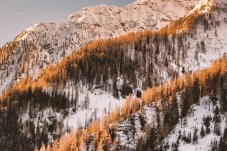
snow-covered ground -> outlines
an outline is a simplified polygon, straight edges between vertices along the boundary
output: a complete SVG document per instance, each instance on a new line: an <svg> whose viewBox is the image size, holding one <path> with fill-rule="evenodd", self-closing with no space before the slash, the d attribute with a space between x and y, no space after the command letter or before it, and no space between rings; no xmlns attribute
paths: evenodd
<svg viewBox="0 0 227 151"><path fill-rule="evenodd" d="M182 119L180 119L178 123L172 131L164 140L163 143L165 147L168 143L169 148L168 146L167 150L171 151L177 148L173 148L178 141L178 151L207 151L212 149L212 143L219 142L221 137L223 134L225 129L227 125L227 120L225 115L220 112L217 114L220 119L220 124L219 122L220 130L220 135L218 135L214 132L215 126L215 111L217 107L220 109L220 103L218 99L214 105L210 98L211 97L206 96L200 99L199 103L195 104L191 106L186 117ZM129 118L128 117L125 121L118 123L117 136L116 140L118 141L119 146L131 150L135 150L137 146L139 138L140 139L146 140L147 134L146 128L151 127L157 127L157 106L160 107L160 101L147 106L146 106L140 111L134 114ZM209 125L210 132L206 134L206 127L204 123L204 118L211 117ZM188 137L190 133L190 142L187 143L182 139L184 135ZM196 135L197 133L198 139L193 143L193 137L195 129L197 129ZM163 121L163 116L161 110L159 113L160 121ZM145 123L143 130L142 128L141 117L144 119ZM202 125L204 129L204 136L200 135ZM182 100L178 94L179 104Z"/></svg>
<svg viewBox="0 0 227 151"><path fill-rule="evenodd" d="M35 116L36 117L30 117L29 114L29 109L30 111L29 104L26 112L22 114L18 121L21 121L23 125L32 121L35 127L39 127L41 132L42 130L45 122L48 126L52 125L54 120L58 123L62 124L62 129L58 128L53 134L48 133L49 142L53 141L53 135L58 133L59 135L60 131L64 132L68 130L75 130L78 128L87 126L93 121L97 119L99 119L112 112L117 108L122 108L124 104L124 99L122 98L117 99L113 97L113 95L104 91L99 89L95 89L94 91L90 91L85 87L80 86L78 90L78 102L77 102L69 108L65 110L58 111L58 112L49 107L47 107L42 110L37 112ZM72 90L72 86L70 89L65 89L61 91L66 93L70 95L69 99L73 97L71 96L76 94L71 92L75 91L74 92L77 90ZM23 130L26 131L26 128Z"/></svg>
<svg viewBox="0 0 227 151"><path fill-rule="evenodd" d="M174 20L185 15L190 11L197 1L196 0L178 1L173 0L167 1L143 0L139 0L134 3L123 8L104 5L86 8L81 11L71 15L67 21L63 23L42 23L38 24L33 27L28 29L16 38L15 41L19 41L18 53L13 54L10 59L20 63L9 65L5 68L0 70L0 94L11 86L23 76L30 75L34 78L38 77L40 70L58 62L65 57L69 55L74 51L84 45L94 40L112 37L116 37L131 32L139 31L145 29L159 29ZM51 108L47 108L43 111L38 113L34 119L30 119L28 112L23 114L21 118L23 123L30 120L34 120L34 124L42 128L42 122L51 123L50 117L56 118L58 122L62 122L64 129L76 129L87 124L93 120L104 116L118 107L122 107L124 102L123 98L118 99L114 98L112 94L99 89L93 89L90 92L85 86L78 86L78 103L76 106L76 112L74 106L68 109L68 113L66 117L61 113L54 112ZM174 61L170 64L182 75L182 66L190 71L194 71L208 67L213 61L219 58L225 53L227 53L227 41L226 36L227 34L225 18L227 17L227 13L214 13L218 21L220 21L220 25L205 32L203 26L197 27L197 34L187 38L188 47L187 50L187 55L185 60L179 60L180 67ZM132 149L135 148L138 141L141 137L146 137L146 133L141 128L141 114L145 119L146 125L155 126L157 117L156 110L157 103L147 106L141 111L134 114L133 120L135 127L132 126L129 119L120 123L118 127L117 138L121 145ZM213 116L213 111L208 109L213 107L210 103L208 97L204 97L199 104L193 106L194 116L190 115L184 119L188 124L184 127L180 122L175 129L167 138L170 143L175 142L178 135L179 130L193 133L194 127L198 127L198 133L200 133L200 128L202 124L202 120L205 115L209 115ZM211 133L203 138L200 138L196 144L186 144L180 141L179 150L208 150L210 142L214 139L219 140L221 136L216 136L212 131L213 122L211 125ZM75 97L75 85L68 84L58 92L67 94L69 99ZM161 78L165 81L169 78L167 70L158 67L157 72ZM36 47L30 51L25 51L22 43L31 41ZM202 52L198 45L202 41L204 41L206 52ZM25 71L22 72L22 75L17 75L17 71L21 69L21 66L25 66ZM222 117L222 130L224 126L225 117ZM119 77L119 86L123 83ZM135 129L134 134L132 133L131 129ZM52 135L48 138L52 141ZM197 58L194 54L198 54Z"/></svg>
<svg viewBox="0 0 227 151"><path fill-rule="evenodd" d="M34 78L38 77L40 70L44 69L50 65L54 64L86 44L96 40L120 36L132 32L136 32L148 29L158 29L187 14L196 4L198 0L189 0L183 1L173 0L166 2L167 1L145 0L139 0L125 7L110 6L104 5L83 8L84 9L69 16L68 20L64 22L59 22L39 23L29 28L16 37L13 42L18 42L19 46L14 50L23 56L16 65L7 64L6 69L0 71L0 77L4 75L6 72L10 73L13 71L21 72L21 76L25 75L29 75ZM15 75L11 77L6 76L1 80L0 95L14 84L14 79L19 79ZM10 57L12 60L16 59L17 54L11 54ZM24 51L25 47L30 47L28 51ZM21 70L22 66L26 66L24 70Z"/></svg>
<svg viewBox="0 0 227 151"><path fill-rule="evenodd" d="M187 14L193 7L197 1L174 1L174 0L166 2L162 1L158 2L153 0L139 0L134 3L123 8L116 7L103 5L99 6L85 8L81 11L72 14L66 22L62 23L44 23L36 24L35 26L28 29L17 37L14 41L20 41L16 51L9 57L8 62L5 67L0 69L0 81L1 85L0 90L0 95L22 77L29 75L34 78L38 77L40 70L60 61L63 58L71 54L73 51L87 43L96 39L100 39L110 37L116 37L132 31L139 31L143 29L150 29L151 25L154 21L148 21L149 15L156 17L163 23L156 24L161 28L172 21L165 21L162 16L163 15L174 20ZM194 71L208 67L213 61L221 57L225 53L227 52L227 41L225 37L227 33L226 26L227 25L225 19L227 15L224 13L219 14L215 13L216 19L221 24L215 28L213 27L205 32L203 27L198 27L196 36L188 37L187 41L188 45L186 49L187 53L184 60L179 60L180 67L175 62L170 63L174 70L181 75L183 67L188 71ZM168 69L157 67L156 71L160 76L163 82L170 78L168 75ZM123 30L122 26L116 29L108 28L110 20L120 26L122 22L127 26L127 30ZM102 26L93 28L94 32L99 32L94 35L95 36L79 37L84 35L85 32L90 33L90 28L91 28L98 23ZM26 43L30 43L35 44L31 50L24 50ZM201 52L201 46L198 47L202 41L204 41L206 52ZM195 7L198 8L207 1L205 0L201 0L199 4ZM129 23L134 22L139 24L131 27ZM161 51L162 55L166 52L164 46ZM15 60L16 63L12 64L10 60ZM176 6L178 9L177 13L175 10ZM77 25L78 23L82 24L81 26ZM106 34L107 31L112 34ZM114 32L118 32L113 36ZM98 10L101 12L94 12ZM115 25L112 22L111 25Z"/></svg>
<svg viewBox="0 0 227 151"><path fill-rule="evenodd" d="M220 107L219 100L215 106L207 95L206 97L201 98L201 99L198 104L196 104L191 107L191 112L187 115L188 116L178 123L175 128L170 134L164 141L165 143L169 143L170 148L167 150L171 151L172 149L171 144L176 143L178 138L179 138L180 133L182 136L184 132L187 135L191 133L191 138L192 140L195 128L199 129L198 130L197 134L198 138L198 141L189 143L187 143L182 140L179 141L179 151L206 151L211 150L212 141L214 143L215 141L219 142L221 136L224 132L224 128L226 127L226 118L224 115L220 114L220 119L221 119L220 123L220 127L221 135L219 136L214 133L214 129L215 129L213 120L210 121L210 133L206 135L202 138L200 134L202 125L204 127L204 131L206 131L206 129L204 125L204 118L208 117L214 118L214 112L216 107Z"/></svg>
<svg viewBox="0 0 227 151"><path fill-rule="evenodd" d="M81 104L78 111L77 112L70 115L64 120L64 124L68 127L73 130L75 130L79 127L84 127L87 121L87 125L88 123L88 122L93 120L101 118L106 115L110 113L116 109L117 108L122 108L122 107L124 104L124 100L123 98L117 99L113 97L113 95L101 90L97 89L93 92L85 90L85 93L79 93L79 104ZM88 109L81 109L81 105L82 107L84 103L84 97L85 99L87 94L88 96L89 102Z"/></svg>
<svg viewBox="0 0 227 151"><path fill-rule="evenodd" d="M118 141L118 145L121 146L125 147L128 149L135 150L138 143L138 140L141 138L146 139L147 135L146 134L146 128L149 127L156 127L157 125L157 106L161 107L160 106L160 101L152 103L148 106L143 107L143 109L142 110L137 112L134 114L129 118L128 118L124 121L119 123L118 126L116 134L117 134L116 140Z"/></svg>
<svg viewBox="0 0 227 151"><path fill-rule="evenodd" d="M217 26L216 29L213 27L211 27L211 30L206 30L208 31L204 32L204 27L200 25L197 29L197 32L195 36L195 37L189 39L190 48L186 51L188 51L188 56L186 57L186 61L181 63L186 65L186 68L188 68L193 71L195 71L199 69L203 69L211 65L214 61L218 59L225 53L227 53L227 41L226 37L227 33L226 27L227 29L227 22L224 21L227 16L227 13L216 14L218 13L216 11L214 14L216 17L219 22L220 20L220 26ZM205 47L205 52L201 52L201 48L197 47L198 43L201 47L201 42L204 41ZM195 58L196 50L198 53L198 60L197 62Z"/></svg>

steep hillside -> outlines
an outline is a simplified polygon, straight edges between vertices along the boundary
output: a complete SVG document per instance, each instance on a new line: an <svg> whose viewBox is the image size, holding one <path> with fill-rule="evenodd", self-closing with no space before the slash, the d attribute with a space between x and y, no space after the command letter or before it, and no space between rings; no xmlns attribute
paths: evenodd
<svg viewBox="0 0 227 151"><path fill-rule="evenodd" d="M220 101L218 97L210 95L212 96L208 97L208 96L202 98L198 103L192 106L186 118L181 119L181 121L177 124L175 128L163 142L163 148L169 148L166 150L172 150L173 148L177 148L180 150L189 151L194 150L192 151L218 150L220 141L222 136L224 135L224 131L226 131L227 130L226 119L226 113L223 114L221 110L220 109Z"/></svg>
<svg viewBox="0 0 227 151"><path fill-rule="evenodd" d="M145 0L141 1L139 0L134 3L122 8L114 6L103 5L84 8L83 10L70 15L67 21L60 23L51 22L49 23L39 23L21 33L11 42L5 45L0 51L0 63L5 67L0 69L0 77L2 77L0 81L1 85L0 90L0 95L16 82L13 81L20 79L24 75L29 75L36 79L40 71L48 66L56 63L63 58L83 46L93 41L100 39L115 37L126 34L130 32L136 32L147 29L158 29L187 14L196 4L197 0L189 0L181 2L176 0L166 1ZM16 59L16 65L11 61ZM179 10L176 13L175 9Z"/></svg>
<svg viewBox="0 0 227 151"><path fill-rule="evenodd" d="M141 151L164 150L191 150L195 151L218 150L225 151L227 144L225 143L227 126L226 128L227 96L227 59L225 56L220 60L216 61L211 67L205 70L196 72L191 75L184 76L173 81L165 84L160 87L155 87L145 91L141 100L136 98L130 98L126 99L124 106L122 110L116 110L108 116L106 116L101 119L91 123L90 126L77 130L77 132L63 135L59 141L55 141L52 145L47 147L47 150L68 150L69 148L77 150L137 150Z"/></svg>
<svg viewBox="0 0 227 151"><path fill-rule="evenodd" d="M159 95L152 93L152 96L145 97L148 91L142 92L149 87L157 86L174 79L175 83L178 76L208 67L214 60L218 59L227 52L226 28L227 22L227 6L224 1L218 0L210 1L202 0L184 17L179 19L165 27L155 31L146 31L128 34L115 38L111 38L100 40L87 44L71 54L71 52L60 57L54 53L55 61L47 62L52 58L47 56L42 58L47 60L42 67L55 63L55 65L48 66L39 73L39 68L34 67L41 61L37 58L34 63L34 57L41 47L36 45L37 41L33 40L26 40L29 36L29 32L25 32L20 36L16 38L17 42L9 44L3 48L6 50L1 55L2 64L0 73L2 77L1 81L4 86L0 88L7 90L1 98L0 130L1 134L0 141L1 147L13 150L31 150L36 146L39 148L42 144L46 145L57 139L67 131L75 130L81 128L78 133L83 133L84 128L88 127L104 116L110 117L114 117L115 121L119 119L116 115L122 114L124 119L139 110L142 96L142 105L148 105L153 101L164 99ZM117 138L124 143L122 144L114 139L115 133L110 133L114 136L109 137L107 130L99 135L106 135L108 146L111 141L126 150L135 149L137 143L140 137L149 133L139 131L141 127L137 127L138 133L130 124L139 122L144 126L146 122L154 125L156 124L152 122L154 118L148 118L147 122L140 114L137 114L131 119L119 124L119 132ZM124 8L124 9L134 10L132 6L136 6L135 10L140 12L150 4L168 9L170 6L163 4L178 4L182 6L187 6L188 1L181 2L177 1L163 1L159 3L150 1L140 0ZM93 148L100 140L93 141L97 134L88 136L90 132L78 138L82 143L86 142L88 147ZM171 121L166 122L168 127L164 132L163 136L167 136L174 127L177 122L178 117L170 117L175 119L174 124L170 123ZM149 108L149 106L144 108L146 116L152 114L156 115L156 107ZM171 103L166 103L167 107L162 111L166 114L172 112L176 115L176 110L171 108ZM168 94L168 100L174 100L174 94L183 89L171 88L171 94ZM134 109L126 108L124 103L133 102ZM90 8L82 10L85 12L94 12L89 15L94 15L95 9ZM62 52L53 50L51 44L44 48L48 50L52 49L53 53ZM91 131L94 133L100 130L100 123ZM132 128L132 138L127 132L127 127ZM46 36L54 35L51 33L43 36L38 41L44 41ZM192 99L194 94L190 88L188 97ZM4 80L11 81L12 88L7 89L10 85L4 82ZM78 17L76 13L69 18L70 21ZM204 92L207 96L211 94L211 88ZM188 104L198 103L199 97ZM85 18L86 23L93 20L82 17L82 22ZM137 97L136 101L129 99L123 100L128 97L131 98ZM148 140L148 142L139 147L150 145ZM43 28L41 24L33 28ZM106 8L106 6L93 7L96 8L102 8ZM164 139L158 138L158 144ZM225 73L226 65L222 65ZM202 86L207 90L207 85ZM102 127L107 129L107 124ZM211 75L207 74L205 79ZM62 39L56 36L55 39ZM61 50L68 50L66 47ZM214 72L209 72L212 76ZM103 123L108 122L104 119ZM206 95L201 93L202 97ZM19 41L24 38L23 42ZM17 81L16 85L13 81Z"/></svg>

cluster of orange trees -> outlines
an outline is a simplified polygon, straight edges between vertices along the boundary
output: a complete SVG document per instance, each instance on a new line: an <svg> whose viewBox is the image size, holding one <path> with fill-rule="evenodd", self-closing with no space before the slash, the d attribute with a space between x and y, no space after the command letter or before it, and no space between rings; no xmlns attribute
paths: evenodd
<svg viewBox="0 0 227 151"><path fill-rule="evenodd" d="M214 62L212 66L204 70L198 71L190 75L190 74L177 78L175 78L172 82L163 84L162 86L155 87L147 89L143 94L142 99L142 103L140 103L140 100L136 98L135 99L127 98L124 105L122 109L117 109L109 115L101 119L94 122L89 126L85 129L83 128L71 133L63 135L60 139L54 142L46 148L43 146L40 150L46 150L50 151L55 150L63 151L74 150L84 150L87 144L94 147L98 150L110 149L110 147L116 147L117 143L115 139L111 138L111 134L109 131L111 125L114 130L118 129L117 128L118 122L120 122L133 114L141 109L146 105L148 105L155 101L161 100L164 98L169 98L176 95L176 93L184 90L188 91L189 89L192 97L189 105L195 103L195 101L198 101L201 96L209 95L209 94L218 87L216 86L227 82L227 59L225 55L219 60ZM226 100L222 100L222 105L226 111L227 104ZM92 138L92 142L88 141ZM171 101L171 98L166 100ZM198 100L192 100L196 98Z"/></svg>
<svg viewBox="0 0 227 151"><path fill-rule="evenodd" d="M216 25L207 21L215 19L211 11L206 14L199 14L199 10L191 14L156 32L147 31L136 33L131 33L117 38L101 40L91 43L85 46L64 59L59 63L49 67L41 72L39 77L35 80L30 77L25 77L6 92L0 99L0 105L1 109L23 100L25 95L29 97L37 92L41 95L42 91L45 87L51 87L55 90L65 86L66 82L71 80L76 83L82 81L85 85L90 84L88 86L97 85L110 79L114 81L112 93L118 95L118 91L124 91L122 90L117 90L116 82L118 74L123 75L125 86L129 80L129 85L133 85L133 89L137 87L136 81L137 77L136 73L139 73L139 77L144 78L143 89L149 88L143 94L141 99L127 98L122 109L117 109L108 116L94 122L84 129L83 128L69 134L65 134L45 149L50 150L82 150L88 144L97 149L108 149L111 145L117 148L117 143L114 132L117 128L117 123L133 114L145 106L155 101L167 98L170 104L174 95L178 92L186 89L190 94L189 102L185 106L195 103L200 97L210 93L217 82L222 84L226 77L226 59L225 55L221 60L216 61L211 67L205 70L196 72L191 75L187 74L185 76L177 78L177 76L169 83L165 83L161 86L158 86L164 81L160 81L158 75L155 71L155 66L168 68L168 62L184 59L184 52L187 44L186 41L187 37L195 33L198 24L204 25L204 31ZM68 99L64 98L58 101L57 106L61 106ZM125 95L130 94L130 89L126 85ZM47 98L47 101L52 100L44 94L43 98ZM169 71L171 76L175 74L175 71ZM135 50L134 57L130 51ZM227 106L223 100L223 107ZM104 89L109 89L104 84ZM179 54L183 54L181 58ZM183 107L187 111L187 107ZM144 67L148 68L145 71ZM48 103L43 101L43 104Z"/></svg>

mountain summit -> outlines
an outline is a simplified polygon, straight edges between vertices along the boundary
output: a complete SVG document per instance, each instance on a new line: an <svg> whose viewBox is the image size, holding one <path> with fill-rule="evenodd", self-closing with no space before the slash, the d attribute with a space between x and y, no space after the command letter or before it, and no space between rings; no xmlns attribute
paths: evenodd
<svg viewBox="0 0 227 151"><path fill-rule="evenodd" d="M17 60L17 65L13 65L9 64L4 71L0 71L0 77L1 77L8 72L8 76L3 78L1 81L0 94L8 89L13 84L15 80L19 79L26 74L36 78L41 70L52 64L59 62L63 58L69 55L81 47L95 40L115 37L126 34L130 32L136 32L144 30L159 29L173 21L187 14L196 4L198 0L189 0L183 1L173 0L167 1L159 0L161 1L151 0L139 0L131 4L122 8L120 7L103 5L83 8L84 9L71 15L66 22L58 23L54 22L44 23L39 23L30 28L29 28L16 37L15 40L7 44L0 50L3 54L3 58L9 57L8 60Z"/></svg>

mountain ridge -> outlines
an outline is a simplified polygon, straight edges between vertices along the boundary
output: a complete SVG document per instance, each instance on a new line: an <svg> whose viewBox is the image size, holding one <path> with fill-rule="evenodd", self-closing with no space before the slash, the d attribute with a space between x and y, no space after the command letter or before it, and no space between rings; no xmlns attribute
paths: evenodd
<svg viewBox="0 0 227 151"><path fill-rule="evenodd" d="M179 2L174 0L166 2L164 1L157 2L152 0L147 0L145 1L137 1L122 8L120 7L110 6L104 5L84 8L83 10L71 15L66 22L58 23L53 22L45 23L40 23L26 30L17 36L14 41L4 46L2 52L4 58L8 57L14 60L19 57L18 61L20 65L16 66L11 65L10 69L16 72L7 72L11 75L1 81L3 87L0 88L0 94L6 91L15 82L11 79L19 79L26 75L29 75L36 79L41 70L60 61L64 57L69 55L81 47L95 40L115 37L126 34L130 32L135 32L147 29L152 29L152 25L153 23L155 28L158 24L157 30L170 22L184 16L188 11L186 7L190 6L190 8L196 4L197 0L193 0L185 1ZM180 12L176 13L172 7L173 6L179 8ZM15 45L9 52L7 50L8 45ZM86 17L81 19L84 13ZM0 73L0 76L7 73ZM161 5L158 3L164 3ZM99 12L95 11L99 9ZM20 52L14 52L16 51L22 51Z"/></svg>

